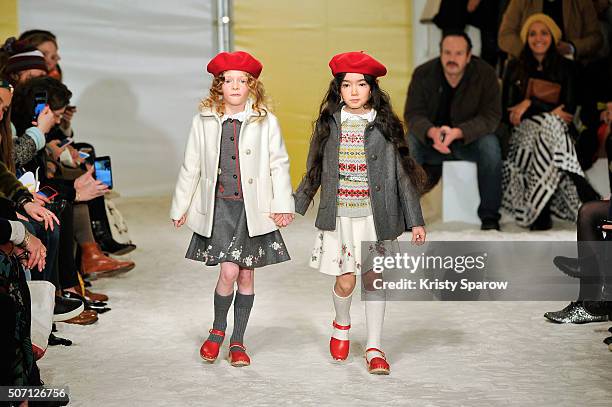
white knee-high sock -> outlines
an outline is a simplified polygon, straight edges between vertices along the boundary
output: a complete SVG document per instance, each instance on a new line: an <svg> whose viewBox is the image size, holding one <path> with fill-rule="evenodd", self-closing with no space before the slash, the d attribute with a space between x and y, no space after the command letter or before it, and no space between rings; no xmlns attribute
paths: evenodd
<svg viewBox="0 0 612 407"><path fill-rule="evenodd" d="M336 314L335 317L336 324L345 326L350 325L351 321L350 316L350 310L353 292L346 297L340 297L335 291L335 289L332 289L332 294L334 306ZM334 332L332 336L340 340L348 340L348 330L341 330L334 328Z"/></svg>
<svg viewBox="0 0 612 407"><path fill-rule="evenodd" d="M381 349L381 339L383 327L386 301L382 301L366 300L365 303L366 323L367 329L367 336L366 349L373 348Z"/></svg>

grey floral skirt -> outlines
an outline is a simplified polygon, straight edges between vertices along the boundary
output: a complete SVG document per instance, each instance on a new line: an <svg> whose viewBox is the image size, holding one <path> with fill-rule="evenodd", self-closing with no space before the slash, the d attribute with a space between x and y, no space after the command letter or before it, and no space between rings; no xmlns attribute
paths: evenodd
<svg viewBox="0 0 612 407"><path fill-rule="evenodd" d="M243 268L256 268L291 260L281 235L278 230L262 235L250 237L247 229L246 214L243 201L238 201L226 199L216 199L213 226L211 236L207 237L194 233L185 257L194 260L203 262L210 267L223 262L232 262Z"/></svg>

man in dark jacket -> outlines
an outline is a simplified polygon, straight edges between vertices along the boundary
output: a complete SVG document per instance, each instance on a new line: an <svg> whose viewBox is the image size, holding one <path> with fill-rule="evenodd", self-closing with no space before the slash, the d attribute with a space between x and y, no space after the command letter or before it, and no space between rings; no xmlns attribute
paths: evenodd
<svg viewBox="0 0 612 407"><path fill-rule="evenodd" d="M494 133L501 119L501 99L499 86L494 69L483 61L471 55L471 39L464 32L449 32L444 35L440 45L441 56L416 68L409 87L405 108L404 119L408 126L411 152L418 163L422 164L428 174L431 189L440 179L442 162L446 160L465 160L475 162L478 167L478 181L481 201L478 211L483 230L499 229L499 210L501 203L501 152L499 142Z"/></svg>

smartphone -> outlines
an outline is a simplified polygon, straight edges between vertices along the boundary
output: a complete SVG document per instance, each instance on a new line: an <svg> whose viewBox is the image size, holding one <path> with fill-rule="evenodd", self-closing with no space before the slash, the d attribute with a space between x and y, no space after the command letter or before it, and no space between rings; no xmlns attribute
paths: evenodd
<svg viewBox="0 0 612 407"><path fill-rule="evenodd" d="M95 171L95 175L96 179L101 181L105 184L111 189L113 188L113 182L112 173L111 160L109 156L103 156L99 157L96 157L94 163Z"/></svg>
<svg viewBox="0 0 612 407"><path fill-rule="evenodd" d="M59 148L61 148L67 145L72 143L74 141L73 138L67 137L69 138L66 138L62 139L58 145Z"/></svg>
<svg viewBox="0 0 612 407"><path fill-rule="evenodd" d="M46 91L42 91L40 92L36 92L34 96L34 106L33 121L38 121L38 117L48 103L48 95Z"/></svg>
<svg viewBox="0 0 612 407"><path fill-rule="evenodd" d="M36 193L50 200L54 199L58 194L58 192L52 188L48 186L44 186Z"/></svg>

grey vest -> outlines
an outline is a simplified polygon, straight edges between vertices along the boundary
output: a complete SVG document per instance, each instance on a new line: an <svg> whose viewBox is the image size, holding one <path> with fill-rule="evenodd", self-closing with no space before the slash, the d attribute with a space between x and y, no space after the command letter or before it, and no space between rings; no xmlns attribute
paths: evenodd
<svg viewBox="0 0 612 407"><path fill-rule="evenodd" d="M241 185L241 179L239 162L238 145L240 130L242 124L239 120L231 119L227 119L222 125L218 174L216 189L216 197L224 199L243 200Z"/></svg>

